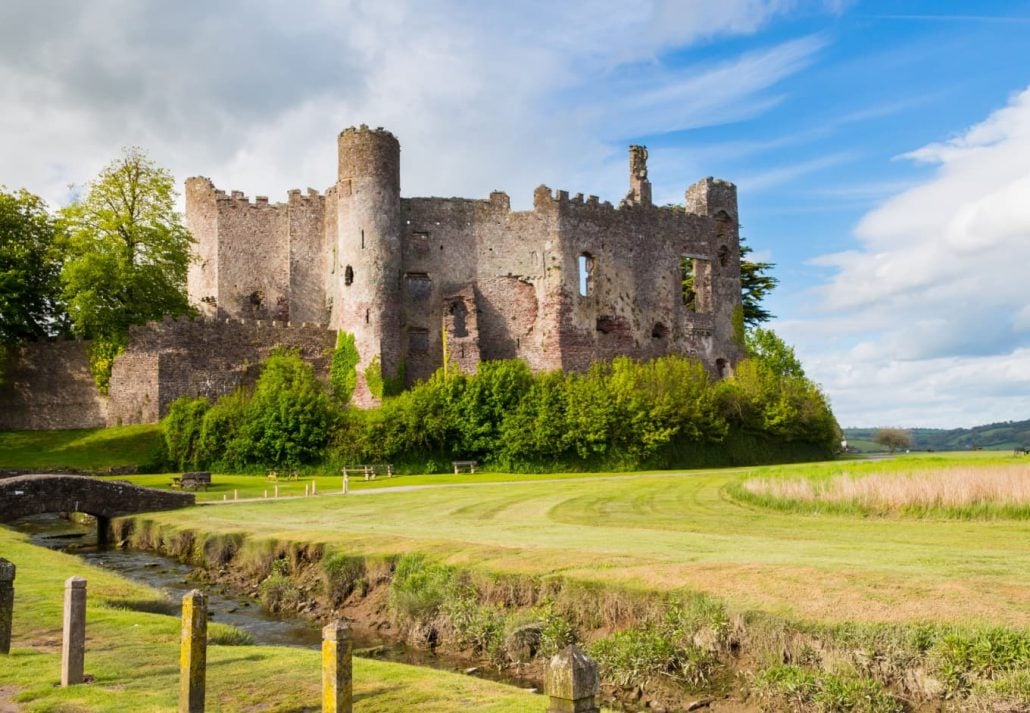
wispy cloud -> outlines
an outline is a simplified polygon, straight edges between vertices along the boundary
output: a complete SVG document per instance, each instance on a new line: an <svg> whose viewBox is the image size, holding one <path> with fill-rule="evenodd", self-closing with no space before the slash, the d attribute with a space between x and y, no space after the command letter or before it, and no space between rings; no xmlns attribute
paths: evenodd
<svg viewBox="0 0 1030 713"><path fill-rule="evenodd" d="M222 186L276 196L293 187L325 188L334 179L334 137L342 127L361 122L390 128L402 139L404 192L410 195L483 195L494 187L509 190L516 205L528 205L534 185L545 182L616 198L623 192L623 137L737 120L768 110L780 98L768 88L809 63L826 40L808 36L709 66L680 71L663 66L664 53L702 39L751 33L796 5L786 0L708 0L686 3L669 0L639 3L598 0L585 6L530 0L524 3L468 5L461 0L430 0L424 3L316 2L284 17L279 5L231 0L219 3L140 4L132 0L54 1L10 0L0 5L0 151L0 183L27 187L58 203L67 196L67 183L86 181L125 144L140 144L178 176L206 173ZM462 17L462 32L454 31L455 16ZM618 162L610 160L618 143Z"/></svg>
<svg viewBox="0 0 1030 713"><path fill-rule="evenodd" d="M805 322L784 325L785 331L799 338L799 350L811 360L813 374L831 389L839 416L847 423L866 423L876 398L880 412L891 403L897 421L916 425L917 407L927 425L955 425L1022 417L1030 411L1030 365L1026 361L1030 340L1026 268L1030 260L1030 119L1030 88L1012 98L1009 104L947 142L929 145L905 155L939 166L932 179L900 191L864 217L855 229L861 248L818 258L815 263L837 270L812 301L824 313ZM849 338L829 343L820 333L833 327L854 322L863 338L857 344Z"/></svg>
<svg viewBox="0 0 1030 713"><path fill-rule="evenodd" d="M756 192L766 190L800 178L847 162L854 159L855 155L851 152L839 152L754 173L741 175L736 181L741 188L750 192Z"/></svg>

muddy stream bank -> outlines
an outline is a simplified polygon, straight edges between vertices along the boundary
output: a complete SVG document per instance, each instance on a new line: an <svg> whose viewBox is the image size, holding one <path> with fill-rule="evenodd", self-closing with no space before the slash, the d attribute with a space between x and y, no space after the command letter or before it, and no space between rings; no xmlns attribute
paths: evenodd
<svg viewBox="0 0 1030 713"><path fill-rule="evenodd" d="M14 528L29 535L34 544L72 554L91 564L116 573L130 580L151 586L165 594L168 605L167 614L177 616L182 595L194 588L202 588L207 594L211 621L231 625L249 633L256 645L283 646L319 649L322 641L320 624L299 614L282 616L269 613L256 598L240 594L227 582L214 581L202 570L155 552L117 548L97 548L95 525L72 522L54 513L22 519L13 524ZM394 662L464 673L527 689L539 690L539 682L535 677L515 675L467 658L419 649L371 631L367 627L355 626L353 632L355 655Z"/></svg>

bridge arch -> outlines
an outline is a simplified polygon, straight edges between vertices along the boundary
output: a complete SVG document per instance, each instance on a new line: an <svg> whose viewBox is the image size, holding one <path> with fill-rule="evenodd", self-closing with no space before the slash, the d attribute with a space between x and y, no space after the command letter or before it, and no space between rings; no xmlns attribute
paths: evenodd
<svg viewBox="0 0 1030 713"><path fill-rule="evenodd" d="M0 523L9 522L31 515L56 512L82 512L98 519L98 539L104 540L107 525L111 518L151 511L177 509L195 504L195 495L188 493L174 493L135 485L128 482L87 476L42 474L17 476L0 479Z"/></svg>

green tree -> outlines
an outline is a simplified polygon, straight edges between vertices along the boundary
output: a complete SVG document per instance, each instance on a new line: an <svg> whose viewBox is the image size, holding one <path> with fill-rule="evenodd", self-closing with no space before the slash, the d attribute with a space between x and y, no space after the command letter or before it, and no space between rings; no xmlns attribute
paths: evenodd
<svg viewBox="0 0 1030 713"><path fill-rule="evenodd" d="M57 228L42 199L24 190L11 194L0 187L0 345L11 345L24 338L34 338L53 335L66 329L65 315L60 299L60 256L55 244Z"/></svg>
<svg viewBox="0 0 1030 713"><path fill-rule="evenodd" d="M741 237L740 244L741 292L743 308L743 315L745 326L754 327L768 321L775 316L762 306L763 301L778 283L778 279L769 274L775 263L748 260L747 258L754 250L745 242L745 238Z"/></svg>
<svg viewBox="0 0 1030 713"><path fill-rule="evenodd" d="M242 429L243 435L249 443L249 454L255 462L284 466L293 466L313 461L320 457L335 424L336 412L328 393L315 376L312 366L301 359L297 353L289 350L278 350L265 361L246 412L247 420Z"/></svg>
<svg viewBox="0 0 1030 713"><path fill-rule="evenodd" d="M155 165L139 148L129 148L90 183L84 197L59 212L65 234L64 263L61 278L63 293L75 333L93 339L92 364L98 383L105 391L112 361L124 345L129 326L172 315L191 313L186 294L186 279L193 241L175 208L174 178L168 171Z"/></svg>
<svg viewBox="0 0 1030 713"><path fill-rule="evenodd" d="M784 342L776 333L771 330L758 327L746 331L745 338L745 346L747 355L762 362L774 373L783 376L805 377L805 372L792 347Z"/></svg>
<svg viewBox="0 0 1030 713"><path fill-rule="evenodd" d="M874 442L887 448L890 453L894 453L897 449L910 447L912 442L910 433L906 430L899 428L886 427L877 429L873 435Z"/></svg>

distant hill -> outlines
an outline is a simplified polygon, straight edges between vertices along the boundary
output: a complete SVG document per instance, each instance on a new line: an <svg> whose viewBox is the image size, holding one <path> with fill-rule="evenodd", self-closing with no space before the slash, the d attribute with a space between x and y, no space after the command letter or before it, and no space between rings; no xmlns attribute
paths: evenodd
<svg viewBox="0 0 1030 713"><path fill-rule="evenodd" d="M933 450L937 451L964 450L979 448L990 450L1010 450L1019 447L1030 447L1030 420L995 423L968 428L947 429L907 428L912 437L912 450ZM884 451L883 447L873 442L872 438L877 428L843 428L849 446L861 452Z"/></svg>

